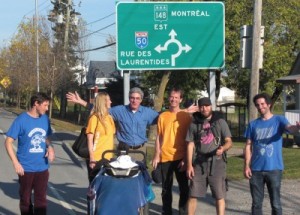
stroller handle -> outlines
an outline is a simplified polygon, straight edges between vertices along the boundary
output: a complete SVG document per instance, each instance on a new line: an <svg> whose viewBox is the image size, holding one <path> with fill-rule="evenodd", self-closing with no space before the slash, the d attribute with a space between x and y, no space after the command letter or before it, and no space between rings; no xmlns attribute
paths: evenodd
<svg viewBox="0 0 300 215"><path fill-rule="evenodd" d="M146 155L143 151L137 150L126 150L128 151L124 150L107 150L103 152L102 155L102 159L104 159L106 154L110 153L114 154L118 156L123 155L137 154L141 154L143 157L145 161Z"/></svg>

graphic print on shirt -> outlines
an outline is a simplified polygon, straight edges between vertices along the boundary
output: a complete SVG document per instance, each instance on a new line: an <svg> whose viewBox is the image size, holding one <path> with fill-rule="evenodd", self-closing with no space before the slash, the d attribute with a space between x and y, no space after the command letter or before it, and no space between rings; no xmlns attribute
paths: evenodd
<svg viewBox="0 0 300 215"><path fill-rule="evenodd" d="M199 132L198 130L200 139L199 140L200 147L198 147L198 152L205 154L210 153L216 150L219 146L219 144L218 137L215 137L213 132L212 129L212 125L207 121L205 121L202 125L202 127L200 131Z"/></svg>
<svg viewBox="0 0 300 215"><path fill-rule="evenodd" d="M257 128L256 131L257 139L259 150L261 156L266 156L270 157L274 154L273 153L274 148L272 144L268 144L270 139L271 139L275 128L272 126L273 127L265 128Z"/></svg>
<svg viewBox="0 0 300 215"><path fill-rule="evenodd" d="M46 131L40 128L34 128L28 135L28 136L31 140L30 139L31 148L29 150L30 153L43 153L44 151L41 145L41 143L44 143L45 141Z"/></svg>
<svg viewBox="0 0 300 215"><path fill-rule="evenodd" d="M210 123L209 122L205 122L204 124L203 122L203 126L200 135L201 133L200 140L202 144L209 144L213 141L214 137L214 136L210 127L211 127Z"/></svg>

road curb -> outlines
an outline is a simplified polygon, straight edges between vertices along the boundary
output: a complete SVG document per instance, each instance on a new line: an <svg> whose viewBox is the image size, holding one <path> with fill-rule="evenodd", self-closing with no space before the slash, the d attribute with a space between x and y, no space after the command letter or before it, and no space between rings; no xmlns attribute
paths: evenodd
<svg viewBox="0 0 300 215"><path fill-rule="evenodd" d="M84 168L81 161L78 159L82 159L80 158L74 154L72 149L70 145L67 143L64 142L66 141L62 141L62 147L69 156L72 161L78 166L79 166L79 167L84 169Z"/></svg>

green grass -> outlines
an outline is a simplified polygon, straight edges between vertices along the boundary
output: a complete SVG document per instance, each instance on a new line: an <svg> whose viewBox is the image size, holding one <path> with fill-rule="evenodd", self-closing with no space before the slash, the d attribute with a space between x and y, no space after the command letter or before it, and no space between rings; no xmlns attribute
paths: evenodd
<svg viewBox="0 0 300 215"><path fill-rule="evenodd" d="M286 179L300 179L300 161L299 163L300 157L300 148L283 148L283 154L284 164L285 168L283 172L283 178ZM233 157L229 157L228 159L227 172L227 177L231 180L240 180L244 178L243 173L244 161L242 157L235 156ZM234 143L235 147L240 147L240 143Z"/></svg>
<svg viewBox="0 0 300 215"><path fill-rule="evenodd" d="M283 173L283 178L286 179L300 179L300 148L283 148L283 157L284 161L285 169ZM240 180L244 179L243 171L244 165L244 160L242 156L231 156L233 157L228 157L227 170L227 178L230 180ZM150 164L154 151L154 147L148 147L147 150L148 155L147 158L147 162L149 170L150 171L152 170L152 166ZM234 146L233 147L239 148L243 148L244 146L244 142L234 142Z"/></svg>
<svg viewBox="0 0 300 215"><path fill-rule="evenodd" d="M228 157L227 170L227 178L230 180L239 180L244 179L243 172L244 165L244 161L243 157L238 156Z"/></svg>
<svg viewBox="0 0 300 215"><path fill-rule="evenodd" d="M154 153L154 149L155 151L154 147L150 146L152 147L148 146L147 149L147 164L149 171L150 172L151 172L153 168L152 169L151 161L153 157Z"/></svg>
<svg viewBox="0 0 300 215"><path fill-rule="evenodd" d="M283 178L288 179L299 179L300 177L300 148L283 148L283 157L284 161L285 169L283 173Z"/></svg>

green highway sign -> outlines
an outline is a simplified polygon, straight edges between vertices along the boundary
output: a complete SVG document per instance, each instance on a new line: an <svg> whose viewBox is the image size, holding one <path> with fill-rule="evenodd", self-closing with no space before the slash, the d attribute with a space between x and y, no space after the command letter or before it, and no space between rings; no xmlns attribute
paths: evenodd
<svg viewBox="0 0 300 215"><path fill-rule="evenodd" d="M219 69L225 66L225 25L224 4L221 2L120 2L116 4L117 16L117 67L121 70L154 70L197 69Z"/></svg>

